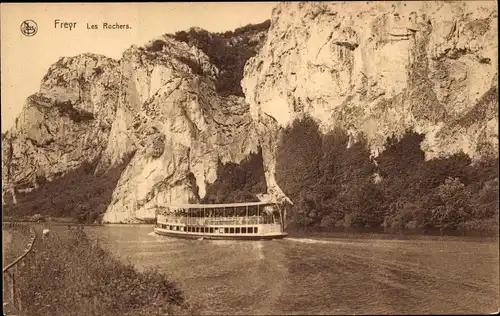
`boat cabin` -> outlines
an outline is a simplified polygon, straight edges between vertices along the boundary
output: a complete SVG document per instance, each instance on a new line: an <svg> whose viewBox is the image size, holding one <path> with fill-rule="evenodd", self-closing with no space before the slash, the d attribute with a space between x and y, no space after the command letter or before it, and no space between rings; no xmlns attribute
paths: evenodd
<svg viewBox="0 0 500 316"><path fill-rule="evenodd" d="M247 203L217 204L190 204L170 205L158 209L156 213L156 218L155 233L168 236L188 238L225 239L269 239L282 238L287 235L284 231L286 214L283 212L278 204L266 202L249 202Z"/></svg>

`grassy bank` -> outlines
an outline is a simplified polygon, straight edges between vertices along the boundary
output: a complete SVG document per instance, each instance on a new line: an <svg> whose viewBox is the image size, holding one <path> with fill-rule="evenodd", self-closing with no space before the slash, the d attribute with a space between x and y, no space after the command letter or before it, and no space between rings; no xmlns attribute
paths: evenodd
<svg viewBox="0 0 500 316"><path fill-rule="evenodd" d="M17 275L18 295L22 299L23 315L69 315L142 315L146 316L190 314L194 314L194 308L188 303L181 290L164 276L155 270L150 270L143 272L136 271L132 265L125 265L105 251L94 241L90 240L84 232L82 226L44 237L40 236L35 244L33 253L26 257L23 265L19 266Z"/></svg>
<svg viewBox="0 0 500 316"><path fill-rule="evenodd" d="M30 237L30 232L28 226L22 225L15 223L10 224L2 224L3 232L3 259L4 265L9 263L13 261L23 253L29 241Z"/></svg>

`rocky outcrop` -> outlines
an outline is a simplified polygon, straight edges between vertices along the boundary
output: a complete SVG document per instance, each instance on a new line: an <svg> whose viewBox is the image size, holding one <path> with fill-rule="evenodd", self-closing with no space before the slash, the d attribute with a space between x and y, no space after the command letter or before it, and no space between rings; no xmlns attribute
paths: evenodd
<svg viewBox="0 0 500 316"><path fill-rule="evenodd" d="M98 159L105 146L115 114L121 75L118 70L118 62L103 56L86 54L70 58L62 58L50 68L41 83L40 91L28 98L21 114L16 120L14 127L2 137L2 175L5 186L14 186L19 189L31 189L37 185L37 178L43 177L49 180L83 164Z"/></svg>
<svg viewBox="0 0 500 316"><path fill-rule="evenodd" d="M206 55L198 49L165 36L163 49L149 59L143 57L150 47L146 46L145 50L131 50L126 53L127 67L132 73L127 80L128 91L118 108L123 107L122 113L137 113L129 119L115 119L117 132L132 136L134 140L129 145L126 138L117 136L114 140L110 140L106 155L112 162L117 160L123 152L129 151L133 148L137 150L134 157L124 172L113 195L113 201L104 217L105 221L115 222L126 218L154 216L155 207L159 204L172 203L187 203L205 196L206 184L215 182L218 161L224 162L239 162L252 152L257 152L258 138L246 104L242 98L233 96L221 97L215 91L215 78L218 70L209 63ZM195 64L201 71L194 71L188 64ZM133 103L137 106L136 110L128 109ZM136 68L141 70L140 76L136 74ZM186 63L181 57L191 61ZM191 180L194 175L195 183Z"/></svg>
<svg viewBox="0 0 500 316"><path fill-rule="evenodd" d="M400 136L409 128L426 135L422 148L429 159L463 150L474 159L498 152L497 10L493 2L357 2L313 3L280 3L273 12L269 30L269 23L222 34L212 34L197 28L156 38L143 47L130 47L119 60L88 54L61 59L51 67L42 82L40 91L29 98L13 129L2 137L4 191L14 188L35 188L39 178L52 179L87 162L97 162L97 171L103 171L132 157L119 180L103 220L111 222L126 221L152 216L156 206L164 203L197 201L205 195L208 185L215 181L219 162L239 162L261 148L268 193L260 198L286 198L275 180L276 153L282 127L307 114L317 120L324 132L339 127L348 131L353 142L361 132L366 135L374 155L383 150L388 135Z"/></svg>
<svg viewBox="0 0 500 316"><path fill-rule="evenodd" d="M485 155L496 154L498 146L497 9L493 2L356 2L311 3L281 3L274 9L269 33L266 42L258 55L248 60L242 84L253 120L257 120L261 137L272 134L269 129L278 134L281 127L289 125L294 119L308 115L317 120L325 132L339 126L348 131L354 140L360 132L367 136L374 155L381 151L388 136L401 136L408 128L426 134L422 147L428 159L462 150L475 159ZM268 182L274 182L272 172L275 161L274 153L279 137L274 136L263 150L265 167L269 170ZM275 128L265 122L276 120Z"/></svg>

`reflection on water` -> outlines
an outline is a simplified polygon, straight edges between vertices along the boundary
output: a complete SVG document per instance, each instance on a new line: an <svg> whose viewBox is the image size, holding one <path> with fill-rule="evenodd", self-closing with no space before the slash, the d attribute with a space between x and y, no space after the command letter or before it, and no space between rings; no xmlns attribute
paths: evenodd
<svg viewBox="0 0 500 316"><path fill-rule="evenodd" d="M203 303L203 314L342 314L459 313L488 313L498 310L498 244L493 242L465 241L459 239L425 240L367 240L288 238L282 240L264 241L229 241L187 240L156 236L149 225L136 226L94 226L85 228L89 235L99 239L104 247L123 260L132 262L139 269L157 267L180 284L188 297Z"/></svg>

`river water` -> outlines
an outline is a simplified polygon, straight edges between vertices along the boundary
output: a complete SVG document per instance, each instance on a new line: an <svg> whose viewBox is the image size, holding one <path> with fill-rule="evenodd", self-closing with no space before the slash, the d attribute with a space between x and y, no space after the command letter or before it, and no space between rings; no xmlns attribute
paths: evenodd
<svg viewBox="0 0 500 316"><path fill-rule="evenodd" d="M231 241L185 240L153 235L151 225L85 226L85 231L93 238L99 239L103 247L124 261L133 263L139 270L155 266L179 283L187 297L202 304L202 314L253 314L351 314L490 313L499 311L499 263L498 243L482 241L477 239L448 237L407 240L393 240L346 238L291 238L269 241Z"/></svg>

